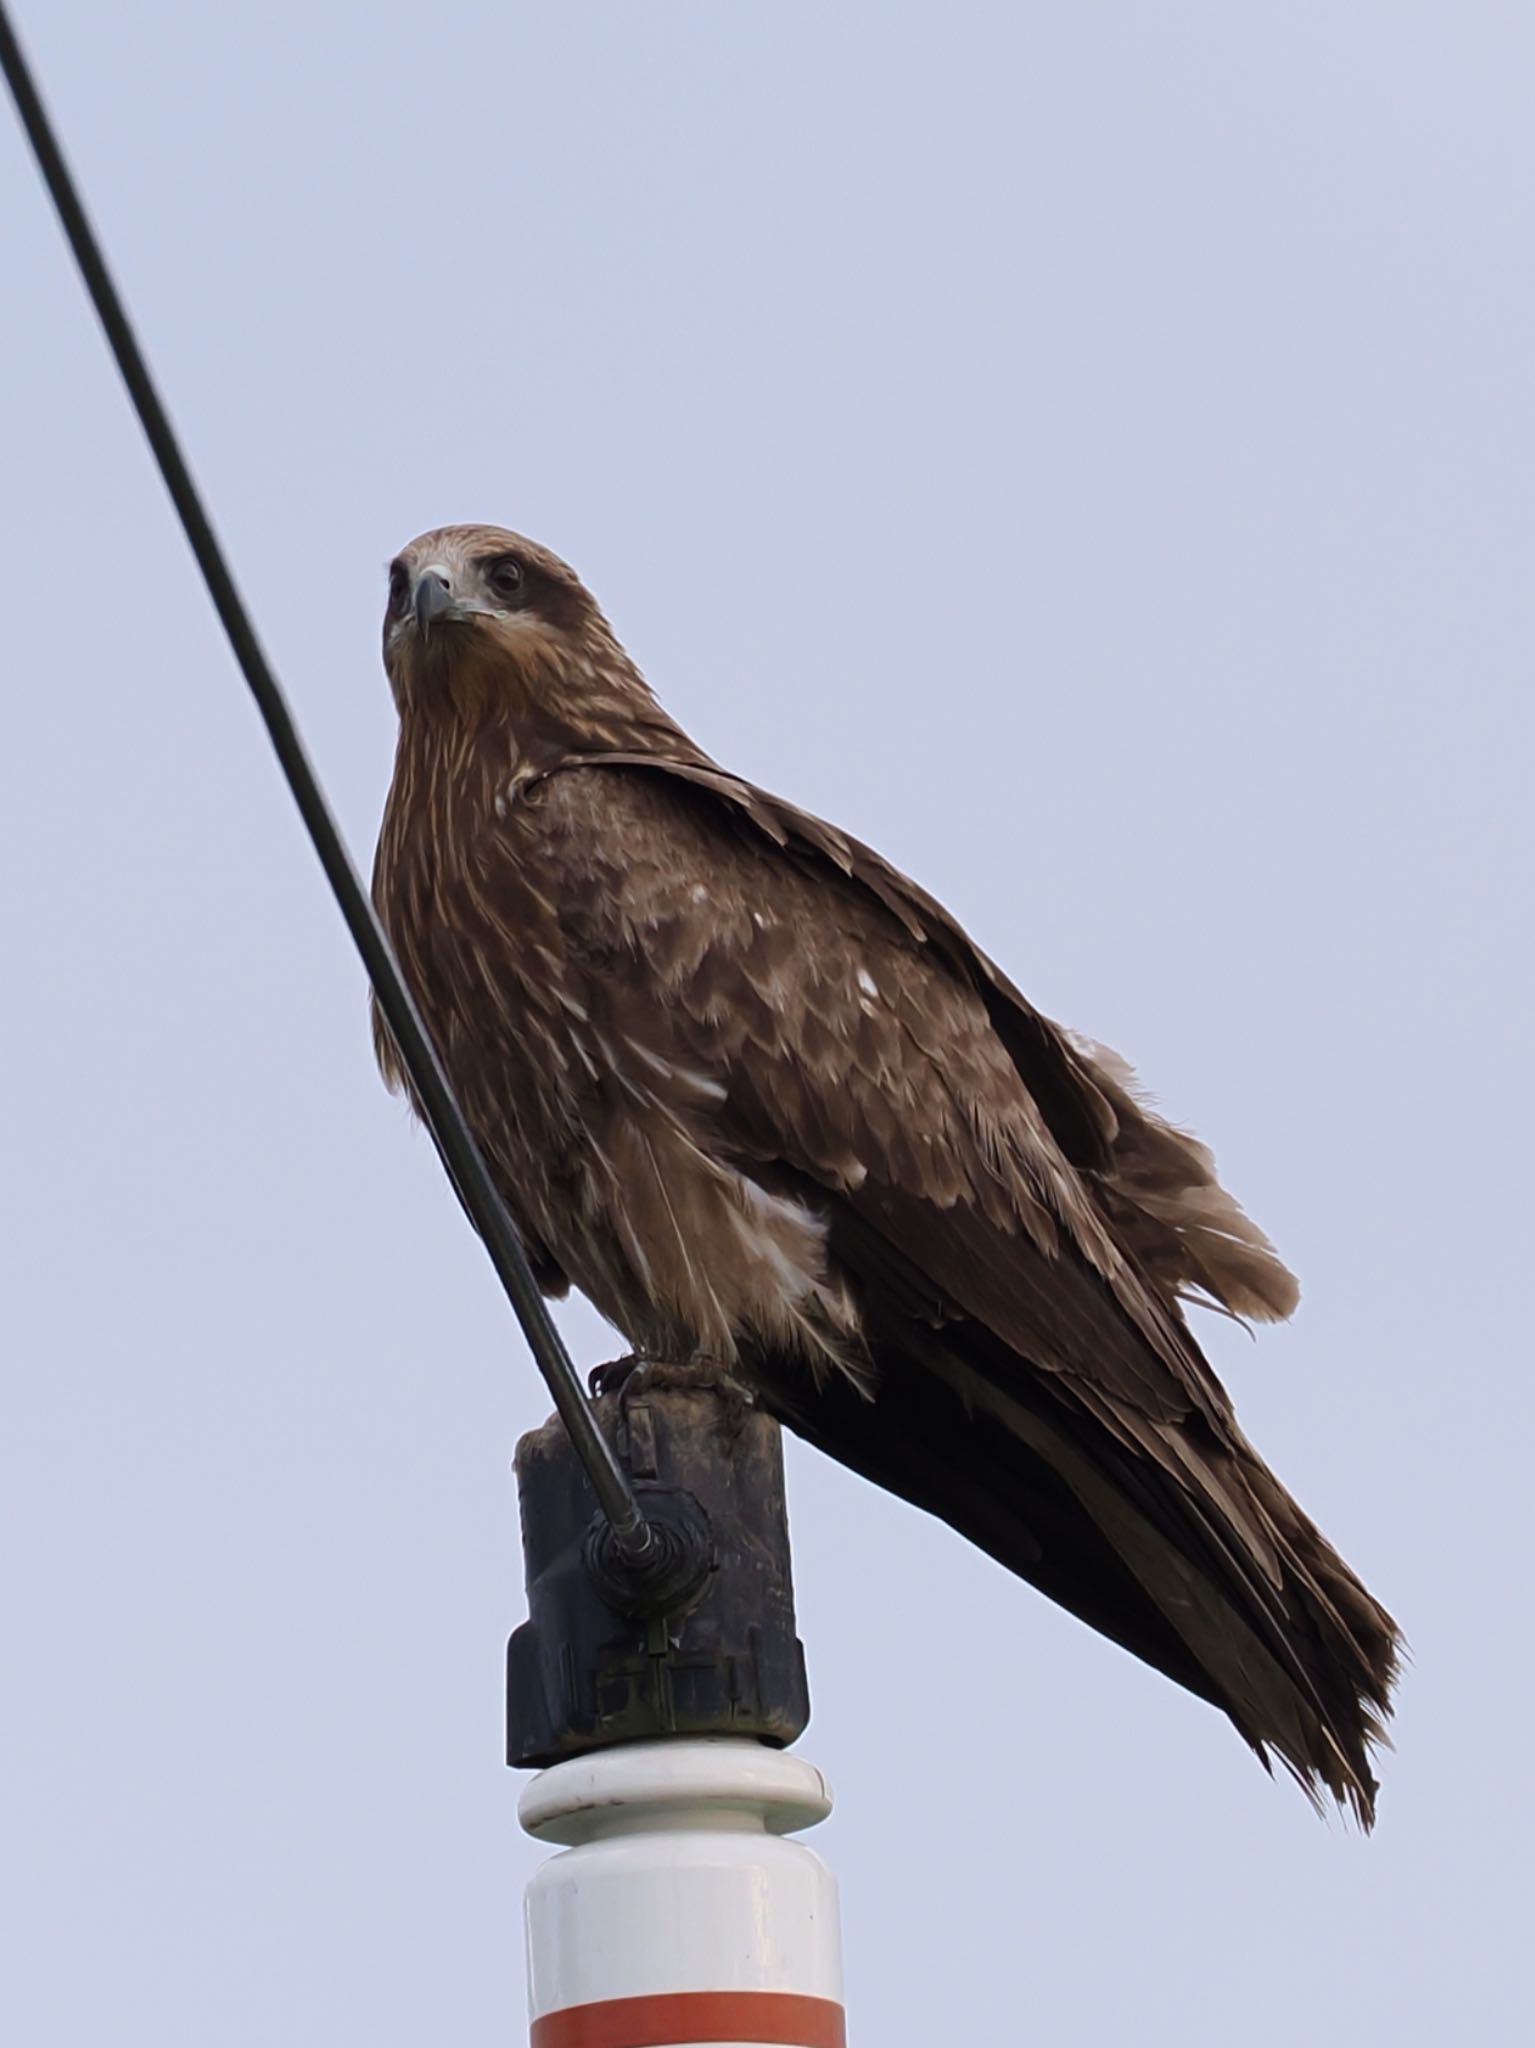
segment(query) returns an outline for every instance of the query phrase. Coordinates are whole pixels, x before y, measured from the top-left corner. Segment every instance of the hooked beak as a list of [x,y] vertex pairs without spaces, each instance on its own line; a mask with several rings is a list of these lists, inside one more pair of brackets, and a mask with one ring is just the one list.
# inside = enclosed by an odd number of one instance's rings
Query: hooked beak
[[454,599],[447,573],[438,567],[430,567],[422,571],[416,582],[413,607],[417,628],[423,638],[428,637],[431,625],[454,610]]

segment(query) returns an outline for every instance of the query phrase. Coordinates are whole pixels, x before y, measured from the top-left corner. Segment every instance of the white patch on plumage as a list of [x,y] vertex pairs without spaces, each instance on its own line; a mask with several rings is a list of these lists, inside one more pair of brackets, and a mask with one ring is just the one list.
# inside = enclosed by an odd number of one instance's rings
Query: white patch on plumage
[[624,1041],[639,1059],[660,1078],[675,1081],[710,1101],[721,1102],[726,1099],[727,1089],[711,1076],[698,1070],[679,1066],[663,1058],[634,1037],[626,1034]]
[[747,1176],[735,1175],[736,1189],[741,1205],[733,1221],[751,1272],[777,1283],[777,1299],[757,1288],[753,1298],[742,1304],[751,1322],[766,1336],[788,1342],[806,1357],[813,1370],[836,1367],[861,1384],[858,1312],[844,1284],[827,1274],[826,1223],[798,1201],[770,1194]]
[[[799,1203],[769,1194],[744,1175],[737,1180],[743,1206],[732,1220],[748,1257],[769,1267],[793,1302],[798,1305],[813,1288],[824,1261],[825,1226]],[[797,1259],[790,1254],[790,1244],[806,1255]]]

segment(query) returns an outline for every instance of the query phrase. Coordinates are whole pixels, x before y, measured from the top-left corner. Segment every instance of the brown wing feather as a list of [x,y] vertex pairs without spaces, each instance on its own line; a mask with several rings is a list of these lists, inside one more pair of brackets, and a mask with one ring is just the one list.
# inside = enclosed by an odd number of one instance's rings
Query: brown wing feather
[[[1122,1075],[1037,1014],[931,899],[844,835],[702,762],[615,754],[557,770],[565,931],[632,1045],[649,1041],[650,1060],[714,1074],[726,1094],[707,1108],[707,1137],[777,1190],[808,1195],[829,1218],[831,1252],[861,1284],[879,1381],[873,1402],[849,1410],[847,1393],[765,1366],[784,1416],[839,1457],[940,1513],[1107,1632],[1225,1707],[1247,1738],[1369,1811],[1368,1742],[1378,1735],[1394,1656],[1395,1630],[1242,1438],[1226,1396],[1184,1324],[1178,1298],[1200,1288],[1236,1311],[1275,1311],[1294,1284],[1213,1176],[1207,1153],[1137,1104]],[[1039,1522],[1059,1525],[1043,1558]]]
[[873,850],[812,815],[729,774],[701,756],[664,761],[655,754],[584,755],[582,760],[663,773],[716,796],[759,835],[796,859],[828,865],[863,890],[981,997],[995,1031],[1066,1159],[1091,1180],[1120,1243],[1167,1299],[1209,1299],[1237,1315],[1258,1320],[1279,1320],[1294,1312],[1299,1287],[1262,1232],[1219,1183],[1209,1149],[1159,1116],[1138,1091],[1131,1068],[1112,1051],[1067,1031],[1040,1013],[938,902]]

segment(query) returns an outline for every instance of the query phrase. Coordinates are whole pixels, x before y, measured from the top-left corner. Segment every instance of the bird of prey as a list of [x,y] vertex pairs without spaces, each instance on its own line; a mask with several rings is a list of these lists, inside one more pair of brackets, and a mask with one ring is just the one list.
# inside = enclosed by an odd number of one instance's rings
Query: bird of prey
[[[545,547],[491,525],[428,531],[392,563],[382,643],[400,734],[372,884],[379,911],[451,1080],[546,1291],[579,1288],[644,1358],[710,1363],[824,1452],[949,1524],[1090,1625],[1225,1712],[1255,1750],[1373,1819],[1370,1745],[1382,1739],[1399,1644],[1396,1627],[1248,1443],[1183,1314],[1191,1300],[1260,1321],[1289,1314],[1298,1289],[1268,1241],[1218,1183],[1208,1151],[1149,1109],[1118,1059],[1043,1017],[932,897],[855,839],[719,767],[663,710],[577,575]],[[375,1009],[375,1043],[386,1080],[404,1077]]]

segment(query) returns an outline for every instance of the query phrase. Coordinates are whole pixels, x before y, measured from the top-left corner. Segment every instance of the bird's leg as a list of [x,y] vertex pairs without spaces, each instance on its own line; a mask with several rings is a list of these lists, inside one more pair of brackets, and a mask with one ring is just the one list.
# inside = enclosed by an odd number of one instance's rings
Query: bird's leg
[[629,1403],[652,1391],[689,1391],[712,1392],[719,1397],[725,1409],[725,1426],[728,1434],[738,1435],[753,1404],[753,1395],[745,1382],[733,1374],[722,1360],[701,1350],[693,1352],[685,1362],[647,1358],[639,1371],[626,1382],[621,1394],[621,1406],[626,1414]]

